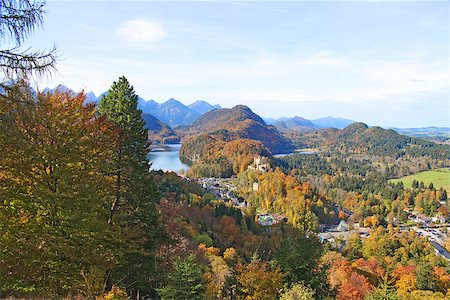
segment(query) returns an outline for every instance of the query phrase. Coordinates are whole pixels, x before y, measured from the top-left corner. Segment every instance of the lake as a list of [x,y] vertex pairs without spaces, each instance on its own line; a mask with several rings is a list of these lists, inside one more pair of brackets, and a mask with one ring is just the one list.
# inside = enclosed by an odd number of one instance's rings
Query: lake
[[279,158],[290,155],[295,154],[303,154],[307,155],[316,154],[320,152],[316,149],[298,149],[293,152],[284,154],[280,154],[274,155],[275,158]]
[[182,163],[179,158],[179,151],[181,147],[181,144],[165,144],[164,147],[154,147],[148,155],[148,158],[152,164],[151,169],[154,170],[158,170],[178,172],[179,170],[184,169],[185,171],[189,169],[188,165]]

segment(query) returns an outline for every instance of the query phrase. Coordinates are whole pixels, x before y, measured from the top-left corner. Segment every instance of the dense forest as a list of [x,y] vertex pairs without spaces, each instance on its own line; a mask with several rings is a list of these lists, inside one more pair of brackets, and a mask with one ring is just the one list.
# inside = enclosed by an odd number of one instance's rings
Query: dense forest
[[325,151],[332,150],[337,150],[342,153],[353,154],[364,154],[376,156],[388,156],[397,159],[404,157],[407,158],[415,158],[428,157],[434,159],[442,159],[447,160],[447,166],[450,155],[450,150],[448,145],[442,145],[417,138],[405,136],[398,133],[391,129],[387,130],[376,126],[369,128],[365,123],[354,123],[341,130],[335,129],[326,129],[304,132],[296,131],[285,134],[293,140],[298,148],[320,148]]

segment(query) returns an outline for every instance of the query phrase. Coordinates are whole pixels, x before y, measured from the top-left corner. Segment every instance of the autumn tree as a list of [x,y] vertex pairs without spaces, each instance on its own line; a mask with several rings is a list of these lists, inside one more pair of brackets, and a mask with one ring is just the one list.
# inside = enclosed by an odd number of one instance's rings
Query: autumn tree
[[394,277],[396,281],[395,285],[397,289],[397,293],[399,297],[406,297],[410,293],[415,290],[417,289],[416,282],[416,276],[415,271],[416,267],[412,265],[410,266],[403,266],[399,265],[393,272]]
[[340,287],[337,298],[339,300],[357,300],[362,299],[371,292],[372,287],[366,277],[354,271],[352,271],[348,277]]
[[155,185],[149,174],[149,162],[147,158],[148,150],[147,132],[144,126],[144,121],[141,116],[142,111],[137,108],[138,98],[133,88],[125,77],[120,77],[118,81],[113,83],[107,94],[102,97],[99,104],[99,113],[108,117],[119,129],[119,135],[117,139],[110,141],[114,148],[114,154],[109,160],[114,170],[112,174],[115,180],[115,194],[110,203],[108,223],[136,228],[135,242],[140,245],[133,253],[129,253],[129,264],[123,266],[119,273],[128,275],[125,280],[116,278],[126,283],[133,283],[133,289],[146,289],[148,279],[153,271],[152,252],[155,248],[160,235],[158,214],[155,209],[156,195]]
[[446,293],[450,288],[450,273],[445,267],[439,266],[435,266],[433,269],[433,275],[437,280],[439,287],[439,291]]
[[292,285],[292,287],[284,291],[280,297],[280,300],[309,300],[314,299],[314,290],[300,283],[295,283],[297,284]]
[[277,299],[280,292],[283,286],[283,281],[284,273],[276,266],[271,266],[267,261],[260,261],[257,257],[253,257],[253,259],[247,264],[238,263],[236,267],[236,274],[238,299],[255,300],[268,300]]
[[114,150],[109,141],[117,138],[114,126],[104,117],[97,117],[94,105],[84,105],[85,95],[62,92],[34,94],[25,84],[18,84],[9,89],[5,97],[0,98],[0,172],[0,249],[0,266],[1,289],[7,292],[31,292],[42,296],[59,298],[69,293],[82,293],[93,297],[104,291],[104,271],[116,267],[122,259],[122,252],[129,233],[126,227],[108,226],[108,211],[106,207],[113,192],[113,183],[107,175],[109,167],[106,162]]
[[375,230],[372,231],[369,237],[366,238],[363,244],[362,252],[365,258],[375,257],[378,259],[383,259],[388,254],[389,248],[388,241],[388,237],[384,228],[380,226]]
[[353,233],[349,238],[346,243],[344,250],[344,252],[347,258],[352,261],[362,257],[362,241],[359,234],[357,233]]
[[0,50],[0,67],[6,77],[11,78],[16,75],[20,77],[25,77],[32,74],[43,75],[49,70],[54,68],[57,57],[56,48],[54,47],[49,51],[35,51],[23,50],[23,45],[26,39],[33,33],[35,29],[41,27],[43,23],[44,8],[45,2],[40,1],[22,0],[1,0],[0,5],[0,40],[2,45],[10,45],[10,46]]
[[[205,251],[205,255],[208,260],[209,264],[209,270],[206,274],[207,282],[207,289],[206,294],[208,299],[213,299],[220,298],[225,291],[225,287],[227,279],[231,274],[231,268],[227,264],[224,258],[220,255],[220,251],[218,248],[210,247],[206,248],[204,245],[200,245],[199,248]],[[226,257],[229,257],[231,253],[227,253]],[[229,250],[234,248],[228,248]]]

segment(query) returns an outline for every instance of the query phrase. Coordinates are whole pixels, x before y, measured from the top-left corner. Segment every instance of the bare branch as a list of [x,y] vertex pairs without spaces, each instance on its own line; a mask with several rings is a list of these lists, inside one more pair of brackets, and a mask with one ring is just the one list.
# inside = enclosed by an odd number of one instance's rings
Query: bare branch
[[35,28],[41,27],[43,23],[43,16],[44,12],[43,7],[46,3],[26,0],[0,0],[0,39],[10,38],[16,42],[18,46],[31,34],[34,32]]
[[6,50],[0,50],[0,67],[8,78],[11,78],[15,75],[19,77],[26,77],[33,75],[40,77],[44,76],[50,69],[55,69],[56,60],[58,56],[56,47],[54,47],[47,52],[42,51],[32,52],[29,49],[21,51],[17,48]]
[[25,78],[32,76],[42,77],[48,74],[50,70],[55,70],[56,61],[58,57],[56,46],[48,51],[38,51],[34,52],[29,49],[23,50],[22,44],[27,37],[34,32],[35,29],[41,27],[43,23],[44,7],[46,1],[22,0],[0,0],[0,45],[5,44],[4,41],[10,39],[6,42],[14,42],[15,46],[9,49],[0,49],[0,70],[4,73],[5,77],[10,79],[14,77]]

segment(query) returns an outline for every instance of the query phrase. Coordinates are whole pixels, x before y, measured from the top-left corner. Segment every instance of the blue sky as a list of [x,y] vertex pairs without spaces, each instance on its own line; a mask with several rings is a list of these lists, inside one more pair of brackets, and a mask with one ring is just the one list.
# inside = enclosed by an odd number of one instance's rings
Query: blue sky
[[63,84],[77,90],[84,89],[94,91],[97,95],[106,90],[120,75],[126,75],[141,97],[162,102],[173,97],[187,105],[201,98],[228,108],[238,104],[248,105],[257,113],[265,117],[300,116],[311,119],[330,115],[362,121],[372,125],[405,127],[434,126],[450,126],[449,71],[449,2],[445,1],[382,1],[317,1],[313,2],[299,1],[278,2],[262,1],[126,1],[47,1],[44,28],[36,32],[28,43],[39,49],[56,45],[61,53],[57,74],[38,83],[42,87]]

